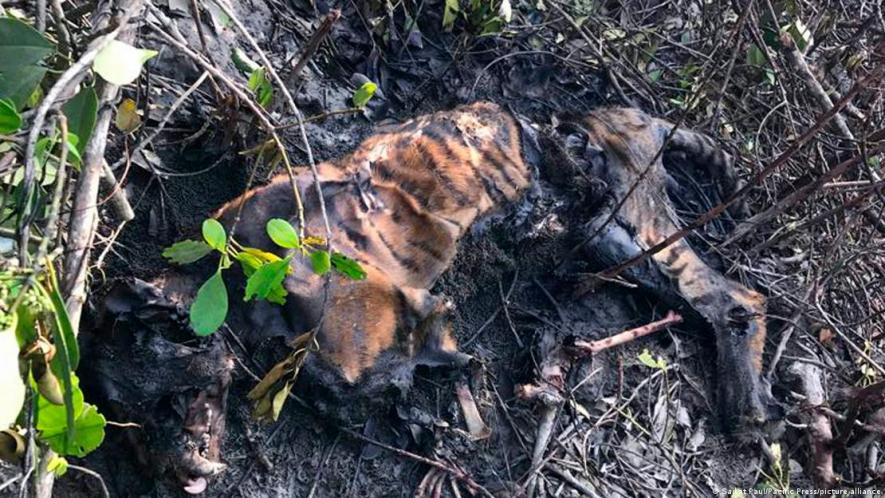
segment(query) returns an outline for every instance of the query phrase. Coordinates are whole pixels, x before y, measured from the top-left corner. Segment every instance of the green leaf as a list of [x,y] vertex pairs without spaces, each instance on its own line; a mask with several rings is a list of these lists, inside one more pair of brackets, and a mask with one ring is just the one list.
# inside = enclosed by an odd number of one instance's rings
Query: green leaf
[[[37,426],[37,430],[55,430],[59,428],[67,427],[66,407],[62,405],[56,405],[41,395],[38,395],[37,404],[38,417]],[[71,377],[72,385],[72,396],[70,405],[75,420],[82,412],[85,405],[83,393],[79,386],[79,379],[74,373]]]
[[204,238],[208,245],[219,252],[224,253],[226,249],[226,233],[224,227],[216,219],[209,218],[204,221],[202,225],[202,233]]
[[18,130],[22,124],[22,119],[16,109],[15,103],[11,99],[5,98],[0,100],[0,134],[10,134]]
[[248,278],[244,297],[244,301],[250,301],[255,295],[260,299],[266,299],[274,292],[279,296],[279,289],[284,289],[283,295],[285,295],[285,290],[281,285],[289,269],[289,265],[291,258],[286,258],[278,261],[264,264],[260,267]]
[[105,435],[106,418],[98,412],[96,407],[91,404],[85,404],[79,416],[74,420],[74,435],[72,439],[66,440],[64,428],[56,428],[41,431],[41,439],[47,443],[53,451],[61,455],[78,457],[84,457],[99,446],[103,442]]
[[0,97],[7,98],[13,101],[19,110],[23,109],[48,70],[38,66],[23,66],[9,71],[0,72]]
[[358,108],[362,108],[366,106],[377,90],[377,86],[374,82],[368,81],[360,86],[354,93],[352,100],[354,106]]
[[131,83],[138,77],[145,62],[156,55],[156,51],[137,48],[123,42],[113,40],[99,52],[93,63],[93,68],[104,80],[119,86]]
[[228,295],[220,269],[201,286],[190,309],[190,316],[191,326],[197,335],[204,336],[214,333],[224,322],[228,309]]
[[65,403],[59,406],[39,393],[37,397],[37,429],[46,440],[49,436],[55,441],[50,443],[51,447],[58,453],[64,455],[69,454],[77,437],[76,431],[77,425],[77,420],[83,413],[85,406],[83,394],[79,386],[79,379],[72,372],[68,380],[70,389],[65,391]]
[[445,0],[444,10],[443,14],[442,25],[446,31],[450,31],[454,25],[455,20],[458,13],[460,9],[459,4],[459,0]]
[[267,107],[271,102],[273,95],[273,89],[271,84],[266,75],[265,69],[263,67],[259,67],[250,74],[247,87],[255,93],[258,103],[263,107]]
[[665,369],[667,366],[666,361],[662,358],[658,357],[656,360],[648,349],[644,349],[638,356],[639,361],[650,368],[657,369]]
[[185,264],[189,264],[199,260],[212,251],[212,247],[202,241],[192,240],[185,240],[176,243],[162,251],[162,256],[172,263],[181,265]]
[[286,220],[278,218],[273,218],[267,222],[266,229],[269,236],[274,243],[281,247],[289,249],[297,249],[301,246],[299,237],[294,227]]
[[330,256],[328,252],[323,250],[317,251],[310,254],[310,258],[313,271],[319,275],[324,275],[330,270],[331,266]]
[[260,264],[277,261],[281,260],[282,258],[273,253],[261,250],[256,248],[250,247],[243,247],[241,253],[247,253],[257,258],[260,262]]
[[[14,423],[23,405],[25,394],[25,386],[20,375],[18,358],[19,354],[19,348],[14,331],[15,327],[14,323],[8,330],[0,331],[0,397],[3,401],[0,405],[0,430],[7,428]],[[13,313],[11,318],[15,321],[17,314]]]
[[77,169],[82,162],[82,160],[80,153],[80,141],[76,134],[71,133],[67,133],[66,141],[68,152],[68,159]]
[[29,108],[34,108],[38,106],[42,102],[44,95],[42,88],[40,86],[36,86],[24,105],[24,107]]
[[79,364],[80,356],[78,342],[68,315],[65,303],[61,295],[54,269],[50,268],[48,273],[49,279],[49,287],[47,291],[53,310],[55,316],[56,326],[54,341],[58,351],[55,357],[58,358],[61,354],[65,354],[68,360],[68,364],[71,371],[76,370]]
[[242,269],[247,278],[252,276],[264,263],[260,258],[250,253],[241,251],[236,254],[235,257],[241,264]]
[[57,477],[61,477],[67,472],[68,468],[68,462],[65,458],[58,455],[52,455],[52,457],[47,465],[47,471],[52,472]]
[[238,47],[235,47],[232,52],[231,57],[234,66],[244,74],[249,75],[260,67],[256,62],[249,58],[247,54]]
[[331,264],[338,272],[354,280],[362,280],[366,278],[366,272],[357,261],[350,258],[338,252],[334,252],[331,257]]
[[0,17],[0,73],[6,73],[25,66],[34,66],[54,52],[54,47],[45,37],[32,27],[17,19],[9,17]]
[[804,53],[813,40],[812,34],[810,30],[800,19],[796,19],[795,21],[784,27],[784,30],[788,32],[794,41],[798,50]]
[[746,60],[747,64],[757,67],[761,67],[765,66],[767,61],[764,53],[757,44],[751,44],[748,48],[747,52],[747,56]]
[[[84,87],[72,98],[61,107],[68,120],[68,127],[69,131],[78,137],[80,146],[84,146],[89,141],[96,121],[97,115],[98,101],[96,93],[93,87]],[[82,149],[78,146],[78,152],[82,153]]]

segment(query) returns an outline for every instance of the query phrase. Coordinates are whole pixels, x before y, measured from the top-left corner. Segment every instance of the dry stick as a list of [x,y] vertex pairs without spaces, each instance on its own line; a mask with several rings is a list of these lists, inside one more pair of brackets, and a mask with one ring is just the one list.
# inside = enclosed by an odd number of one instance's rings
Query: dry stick
[[[133,8],[124,10],[118,21],[119,23],[116,29],[92,42],[88,50],[60,76],[47,93],[35,112],[28,138],[25,153],[25,168],[22,182],[24,186],[23,199],[30,199],[33,194],[36,165],[35,156],[35,148],[43,128],[47,114],[69,87],[76,84],[85,74],[99,52],[108,44],[118,36],[121,31],[127,24],[130,17],[138,10],[134,4],[139,0],[133,0]],[[31,223],[33,215],[28,209],[24,217],[24,221],[19,228],[20,261],[25,265],[26,254]],[[104,142],[106,137],[99,138],[94,132],[87,146],[99,141]],[[88,176],[88,166],[94,166],[84,162],[83,176]],[[105,26],[95,25],[95,33]],[[101,153],[103,154],[103,142]]]
[[[686,109],[672,125],[655,154],[633,182],[624,195],[611,210],[607,217],[599,226],[597,230],[570,250],[568,256],[572,255],[595,239],[616,217],[621,208],[645,179],[664,152],[671,139],[682,125],[688,114],[688,110],[694,107],[702,95],[701,89],[714,77],[714,71],[706,72],[706,67],[713,59],[704,62],[700,71],[704,76],[694,92],[688,97]],[[553,7],[572,25],[590,46],[594,46],[593,42],[576,21],[558,5],[554,3]],[[738,36],[746,21],[751,5],[748,5],[746,11],[739,19],[729,39],[731,43]],[[578,289],[575,297],[579,297],[592,290],[593,286],[584,284]],[[612,278],[598,273],[595,278],[604,281]],[[562,265],[568,260],[567,256],[559,262],[558,266]],[[601,53],[597,53],[597,57],[602,58]],[[714,51],[719,49],[718,44]]]
[[670,310],[664,318],[617,334],[601,340],[589,342],[585,341],[574,341],[570,346],[558,346],[541,362],[540,382],[516,386],[516,396],[525,400],[532,399],[540,401],[544,406],[533,451],[531,468],[527,483],[527,492],[530,497],[534,494],[537,474],[544,465],[544,454],[548,445],[559,409],[564,401],[565,380],[571,363],[575,358],[585,357],[632,341],[663,329],[670,325],[683,321],[682,315]]
[[[113,113],[111,103],[117,99],[118,87],[108,82],[101,82],[99,92],[99,110],[91,138],[84,147],[81,170],[73,203],[68,236],[68,243],[62,287],[67,297],[66,307],[76,331],[78,326],[83,305],[86,299],[85,286],[90,250],[98,216],[96,203],[103,164],[108,132]],[[131,41],[134,37],[134,30],[129,29],[128,22],[130,18],[141,10],[141,0],[132,0],[120,8],[122,13],[116,20],[117,28],[92,44],[92,48],[85,53],[65,74],[76,68],[69,78],[73,79],[76,74],[87,69],[101,48],[119,35],[123,41]],[[57,82],[51,91],[59,88],[53,101],[63,88]],[[28,161],[32,163],[33,159],[29,152]],[[31,131],[38,134],[39,130],[35,127]],[[101,25],[96,25],[95,29],[100,29]],[[48,95],[44,102],[50,100]]]
[[809,444],[812,454],[812,460],[813,467],[811,474],[817,486],[828,489],[833,487],[837,480],[833,470],[833,448],[832,444],[833,436],[830,422],[826,415],[815,408],[827,404],[825,392],[822,382],[823,373],[817,366],[802,362],[796,362],[789,366],[789,372],[796,377],[806,398],[809,413],[807,422]]
[[806,228],[813,226],[833,216],[838,215],[848,209],[856,206],[860,204],[869,197],[882,191],[885,186],[885,181],[881,181],[871,185],[863,192],[837,206],[815,216],[797,225],[789,226],[785,230],[759,245],[754,247],[749,253],[750,256],[758,255],[769,248],[777,244],[794,233],[799,233]]
[[[281,155],[284,164],[289,171],[292,167],[282,141],[266,113],[253,101],[252,97],[241,88],[220,70],[209,62],[201,55],[188,48],[184,43],[177,40],[155,24],[148,22],[148,26],[165,41],[179,50],[225,85],[238,97],[240,101],[245,103],[259,120],[266,131],[271,137]],[[171,26],[171,24],[164,14],[148,2],[149,8],[164,25]],[[293,183],[295,198],[300,220],[303,227],[303,208],[297,188]]]
[[[726,200],[702,214],[692,222],[641,253],[598,274],[600,278],[612,278],[629,268],[644,261],[719,216],[731,205],[781,167],[827,124],[858,92],[868,84],[878,82],[878,79],[885,70],[885,65],[880,65],[866,77],[854,85],[839,101],[835,103],[833,108],[819,117],[817,121],[798,138],[782,153],[745,185],[729,196]],[[845,162],[850,162],[846,169],[859,162],[858,157]],[[880,145],[872,154],[879,153],[884,148]]]
[[755,215],[738,226],[734,231],[731,237],[721,244],[720,248],[733,243],[750,233],[759,225],[769,220],[794,205],[804,200],[819,189],[826,183],[840,176],[861,163],[869,156],[874,156],[885,151],[885,142],[873,149],[866,155],[862,154],[851,158],[835,166],[811,182],[796,190],[779,201],[764,211]]
[[[827,111],[833,107],[833,103],[829,95],[814,75],[805,58],[788,32],[783,32],[780,37],[780,43],[786,55],[787,60],[803,81],[808,89],[812,97],[815,99],[822,110]],[[848,127],[844,117],[840,114],[836,114],[833,118],[833,126],[847,139],[854,142],[854,136]]]
[[[37,251],[35,260],[38,264],[42,264],[49,248],[49,241],[54,238],[50,235],[55,233],[57,228],[60,208],[66,179],[68,148],[67,140],[62,140],[56,176],[56,182],[49,208],[44,234]],[[63,113],[58,113],[57,117],[59,126],[61,132],[61,136],[66,137],[68,133],[68,128],[67,119]]]
[[[287,79],[287,84],[293,84],[297,79],[304,66],[312,59],[322,42],[329,34],[333,26],[341,16],[341,11],[338,9],[332,9],[326,16],[318,28],[313,34],[304,48],[301,55],[298,60],[294,65]],[[292,64],[290,59],[286,64]]]
[[470,477],[466,472],[461,469],[452,467],[443,463],[438,460],[432,459],[404,450],[391,446],[344,427],[338,427],[339,430],[357,439],[402,456],[441,470],[447,473],[457,480],[462,481],[472,492],[479,491],[489,498],[496,498],[493,494]]
[[[267,57],[258,44],[233,11],[227,4],[225,0],[215,0],[217,5],[225,12],[240,32],[247,40],[258,55],[272,79],[279,87],[291,112],[295,117],[298,124],[301,140],[307,155],[308,162],[313,179],[322,218],[324,224],[326,239],[326,251],[332,252],[332,234],[315,160],[306,132],[304,124],[304,118],[285,82],[280,78]],[[287,161],[286,166],[295,195],[299,195],[293,169]],[[326,275],[326,288],[332,273]],[[302,219],[301,220],[302,238],[305,227]],[[324,310],[326,299],[324,298]]]
[[[122,222],[127,222],[132,220],[135,216],[134,211],[126,196],[125,192],[122,187],[122,182],[118,182],[112,170],[105,160],[103,160],[100,182],[105,190],[109,192],[105,198],[98,202],[98,206],[110,201],[110,205],[116,216]],[[125,178],[125,171],[121,181]]]
[[[139,152],[152,143],[152,142],[164,129],[171,117],[186,100],[193,93],[199,88],[209,75],[209,71],[204,71],[197,80],[174,101],[167,112],[157,126],[153,129],[151,133],[137,144],[132,150],[130,155],[134,155]],[[126,158],[122,157],[115,162],[110,168],[111,171],[115,170],[125,162]]]
[[71,36],[69,30],[67,29],[64,11],[61,4],[61,0],[51,0],[51,7],[58,38],[59,53],[66,55],[70,55],[68,53],[71,48]]

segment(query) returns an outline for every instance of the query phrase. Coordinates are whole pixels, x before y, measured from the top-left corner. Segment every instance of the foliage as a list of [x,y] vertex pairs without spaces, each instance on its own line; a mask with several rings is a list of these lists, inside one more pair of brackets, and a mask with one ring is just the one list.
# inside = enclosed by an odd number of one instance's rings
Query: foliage
[[105,419],[94,406],[85,403],[75,371],[79,362],[79,348],[53,272],[51,268],[38,279],[33,273],[9,270],[0,272],[0,312],[4,319],[0,340],[2,347],[0,360],[5,368],[0,388],[9,407],[4,410],[0,426],[4,429],[15,421],[24,401],[26,385],[22,378],[29,379],[30,386],[36,393],[36,426],[40,440],[60,455],[84,456],[101,444],[104,437]]
[[362,84],[355,92],[352,98],[353,105],[357,108],[362,108],[366,106],[369,101],[374,95],[377,90],[377,85],[373,82],[369,81]]
[[148,60],[157,55],[156,51],[137,48],[120,41],[112,40],[99,52],[94,61],[93,68],[102,78],[111,83],[118,85],[125,85],[133,82],[140,74],[143,64]]
[[[83,151],[93,135],[99,107],[94,78],[86,77],[80,87],[72,87],[64,100],[49,102],[38,113],[31,110],[41,106],[45,92],[72,63],[69,54],[58,53],[52,40],[21,19],[3,15],[0,19],[0,149],[5,160],[12,157],[12,163],[4,165],[0,227],[11,232],[43,228],[41,244],[19,250],[17,260],[6,258],[0,260],[0,400],[0,431],[6,439],[21,438],[25,431],[34,431],[40,454],[49,459],[45,468],[59,476],[68,468],[65,456],[83,456],[98,447],[104,439],[105,419],[94,406],[85,402],[76,374],[80,358],[75,325],[71,322],[55,271],[54,255],[61,252],[61,239],[54,238],[59,209],[70,209],[62,195],[64,185],[58,185],[62,148],[66,149],[66,166],[79,167]],[[84,68],[117,85],[129,84],[138,77],[144,63],[157,53],[112,40],[99,51],[91,67]],[[35,117],[49,108],[45,128],[32,144],[26,140]],[[5,254],[16,247],[12,238],[0,236],[2,250]],[[33,176],[26,185],[23,165],[31,158],[34,166]],[[25,425],[22,410],[26,406],[32,409],[33,426]],[[2,456],[14,462],[23,456],[14,450]],[[62,132],[59,115],[66,117],[67,133]],[[33,158],[24,157],[27,150],[32,150]]]
[[30,26],[19,20],[9,17],[0,17],[0,98],[6,98],[12,101],[19,110],[23,108],[34,91],[47,72],[47,68],[42,65],[42,61],[54,52],[54,47],[46,38]]
[[464,19],[467,25],[467,31],[481,36],[499,33],[506,23],[510,22],[512,15],[512,9],[510,0],[470,0],[465,7],[459,0],[445,0],[443,8],[443,15],[442,26],[447,31],[451,31],[459,17]]
[[267,108],[272,101],[273,95],[273,88],[266,74],[266,70],[262,67],[258,67],[252,71],[247,82],[247,86],[256,96],[257,102],[263,107]]
[[191,326],[198,335],[208,335],[214,333],[224,322],[229,308],[228,295],[223,278],[223,271],[231,266],[231,261],[237,261],[247,279],[244,300],[260,299],[282,305],[288,293],[283,284],[286,276],[292,273],[292,263],[295,256],[307,257],[314,272],[322,276],[333,268],[341,274],[355,280],[365,279],[366,274],[358,262],[338,252],[331,253],[319,247],[325,245],[325,240],[315,237],[300,237],[296,229],[287,220],[275,218],[268,221],[265,229],[270,239],[281,248],[294,251],[291,255],[284,257],[256,248],[243,246],[232,237],[228,236],[223,226],[216,219],[208,219],[203,222],[202,233],[204,241],[188,240],[177,242],[163,251],[163,256],[172,263],[179,264],[194,263],[214,251],[221,255],[215,272],[200,288],[190,309]]

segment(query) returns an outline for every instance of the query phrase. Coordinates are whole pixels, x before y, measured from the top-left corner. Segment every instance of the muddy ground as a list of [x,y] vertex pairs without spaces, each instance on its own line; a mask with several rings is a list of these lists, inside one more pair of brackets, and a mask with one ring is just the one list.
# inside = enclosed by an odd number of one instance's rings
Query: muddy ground
[[[483,233],[468,237],[453,267],[434,289],[456,302],[456,332],[464,351],[481,360],[483,369],[474,380],[474,393],[493,435],[482,442],[468,439],[449,379],[437,372],[421,372],[405,407],[416,407],[445,423],[421,434],[419,444],[398,419],[396,407],[372,420],[373,430],[353,427],[386,443],[453,462],[498,497],[518,496],[529,466],[537,421],[536,408],[514,398],[514,385],[533,379],[542,336],[597,338],[660,318],[667,307],[638,291],[611,284],[581,299],[571,298],[566,277],[555,272],[554,256],[564,254],[576,241],[543,236],[516,241],[507,219]],[[581,485],[595,489],[599,496],[711,496],[734,487],[747,488],[763,480],[758,471],[766,466],[757,447],[729,440],[718,421],[715,399],[716,386],[713,339],[701,324],[689,323],[596,357],[572,371],[573,399],[558,417],[549,465],[542,470],[541,489],[550,496],[582,496]],[[334,158],[351,149],[382,119],[401,119],[479,99],[495,101],[546,125],[555,113],[579,113],[599,106],[624,103],[604,71],[518,47],[550,43],[557,34],[545,29],[542,12],[533,10],[506,37],[470,36],[460,24],[454,33],[441,32],[441,3],[420,1],[422,45],[402,43],[403,10],[391,6],[390,14],[351,2],[317,2],[316,9],[342,8],[342,17],[319,52],[305,70],[295,97],[308,117],[348,107],[354,72],[379,82],[384,95],[375,98],[366,114],[333,116],[307,125],[308,137],[318,159]],[[211,87],[205,84],[172,120],[149,156],[132,166],[126,190],[136,209],[136,218],[125,227],[104,261],[103,272],[93,272],[93,286],[126,277],[152,278],[168,266],[159,254],[166,246],[193,233],[206,215],[247,188],[252,162],[237,153],[254,145],[260,137],[250,115],[242,110],[232,119],[215,107]],[[370,445],[340,432],[303,406],[290,401],[276,424],[254,424],[245,395],[256,382],[238,366],[230,397],[223,459],[229,466],[204,495],[215,497],[389,497],[412,496],[429,467]],[[305,3],[241,1],[236,10],[277,67],[296,54],[322,15]],[[149,477],[136,466],[122,428],[109,427],[107,442],[80,463],[102,474],[113,496],[182,496],[173,481]],[[149,64],[154,120],[163,115],[170,102],[200,74],[189,61],[167,47]],[[209,53],[232,74],[238,74],[229,57],[232,47],[248,47],[231,27],[217,30],[204,18]],[[59,483],[58,496],[97,496],[99,489],[91,477],[71,472]],[[191,18],[173,9],[174,19],[195,48],[201,46]],[[263,352],[240,360],[260,376],[275,361]],[[646,348],[669,365],[663,374],[637,359]],[[682,202],[683,213],[699,212],[715,198]],[[295,132],[286,134],[293,156],[305,159]],[[144,33],[140,45],[159,49],[157,38]],[[792,467],[793,486],[806,484],[800,469]],[[108,236],[116,224],[107,212],[103,233]],[[144,162],[166,173],[158,178],[147,171]],[[369,34],[378,21],[389,27]],[[716,226],[704,238],[721,236]],[[115,142],[117,155],[126,146]],[[454,496],[447,486],[442,496]],[[703,177],[695,183],[703,191]]]

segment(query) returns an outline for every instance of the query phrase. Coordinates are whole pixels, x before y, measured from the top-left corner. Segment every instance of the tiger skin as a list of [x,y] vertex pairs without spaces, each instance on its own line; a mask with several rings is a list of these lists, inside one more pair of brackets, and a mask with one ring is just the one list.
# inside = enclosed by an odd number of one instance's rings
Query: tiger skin
[[[308,356],[303,369],[311,380],[306,389],[327,389],[337,405],[326,412],[341,413],[355,405],[354,396],[382,399],[391,389],[402,393],[411,386],[415,365],[460,367],[471,358],[460,352],[452,332],[449,305],[429,290],[451,264],[463,236],[510,206],[532,199],[539,182],[536,170],[542,164],[534,130],[495,104],[479,102],[380,129],[345,157],[316,165],[336,249],[361,263],[367,278],[355,281],[333,275],[328,288],[328,305],[324,314],[324,278],[314,274],[305,260],[297,256],[283,284],[289,293],[283,307],[260,301],[243,306],[235,328],[250,331],[242,336],[282,336],[290,340],[317,326],[317,353]],[[575,132],[566,139],[565,149],[582,174],[605,181],[611,199],[626,199],[618,210],[613,202],[581,228],[586,236],[597,234],[587,246],[592,256],[618,263],[659,242],[678,228],[666,191],[667,175],[657,154],[673,125],[633,109],[600,110],[569,123]],[[716,335],[723,411],[732,422],[756,424],[769,418],[770,395],[760,375],[765,334],[765,300],[760,294],[724,277],[704,263],[683,240],[654,255],[650,261],[623,274],[659,297],[682,299],[710,324]],[[264,232],[267,220],[280,217],[299,224],[289,177],[282,175],[221,207],[215,215],[230,231],[237,218],[235,237],[241,244],[285,255]],[[731,170],[731,160],[708,137],[678,129],[669,139],[667,151],[686,154],[707,165],[730,191],[739,185]],[[293,179],[303,196],[306,234],[324,235],[324,226],[311,173],[305,170]],[[194,459],[200,466],[179,458],[176,470],[188,490],[197,482],[203,486],[218,453]],[[205,424],[193,423],[184,430],[186,442],[221,436],[209,428],[223,426],[223,419]],[[223,417],[224,406],[194,404],[188,409],[188,421]],[[542,167],[562,177],[563,165],[548,161]],[[648,165],[647,175],[630,196],[625,195]],[[584,186],[565,174],[565,185]],[[600,226],[614,212],[611,223]]]
[[[689,130],[675,128],[672,124],[634,109],[613,108],[594,112],[573,123],[578,129],[577,137],[571,136],[569,154],[588,165],[591,175],[606,181],[612,201],[587,225],[587,233],[597,238],[586,247],[589,255],[615,265],[657,244],[680,229],[667,192],[668,176],[662,160],[666,154],[675,153],[690,157],[708,168],[710,175],[718,181],[724,197],[740,188],[743,183],[734,175],[733,159],[706,136]],[[645,268],[628,269],[625,275],[649,290],[668,289],[667,285],[711,326],[716,338],[720,404],[723,417],[731,429],[752,429],[779,415],[779,406],[771,396],[769,385],[761,375],[766,334],[766,307],[763,295],[727,278],[703,262],[684,238],[654,254]],[[729,211],[736,216],[746,216],[746,207],[738,203]],[[644,179],[636,185],[636,179],[644,173]],[[609,215],[621,203],[614,217]]]
[[[495,104],[481,102],[414,119],[379,131],[346,157],[317,165],[336,249],[360,262],[368,276],[363,282],[336,278],[331,283],[329,309],[317,333],[319,356],[349,384],[357,384],[383,355],[399,358],[407,370],[416,364],[463,366],[469,357],[459,352],[443,300],[429,291],[453,260],[460,240],[472,225],[520,200],[534,183],[538,149],[530,128]],[[606,182],[611,198],[625,199],[613,219],[589,247],[591,253],[619,252],[626,258],[652,246],[679,229],[666,191],[667,177],[659,152],[674,125],[634,109],[613,108],[596,111],[572,123],[579,131],[568,149],[578,163],[586,162],[589,174]],[[739,380],[720,383],[723,413],[732,425],[758,424],[769,418],[772,399],[760,376],[766,331],[764,296],[724,276],[704,263],[683,239],[652,256],[653,272],[627,271],[652,292],[675,292],[711,325],[716,335],[720,377]],[[298,221],[289,180],[283,175],[222,207],[215,216],[229,227],[242,202],[242,218],[250,221],[236,235],[244,245],[268,249],[274,248],[263,228],[267,219],[278,217]],[[252,315],[258,327],[307,331],[320,322],[323,279],[313,274],[308,265],[296,262],[284,285],[290,294],[283,314],[267,313],[268,304],[259,303]],[[709,137],[678,128],[668,140],[667,152],[679,151],[707,166],[726,192],[739,188],[730,156],[719,149]],[[324,230],[311,176],[305,172],[296,181],[305,194],[306,233],[321,234]],[[609,217],[604,211],[588,224],[588,233],[597,231]],[[628,197],[627,192],[655,157],[645,176]],[[403,389],[410,385],[410,373],[404,372]],[[584,150],[575,150],[574,143],[583,144]]]

